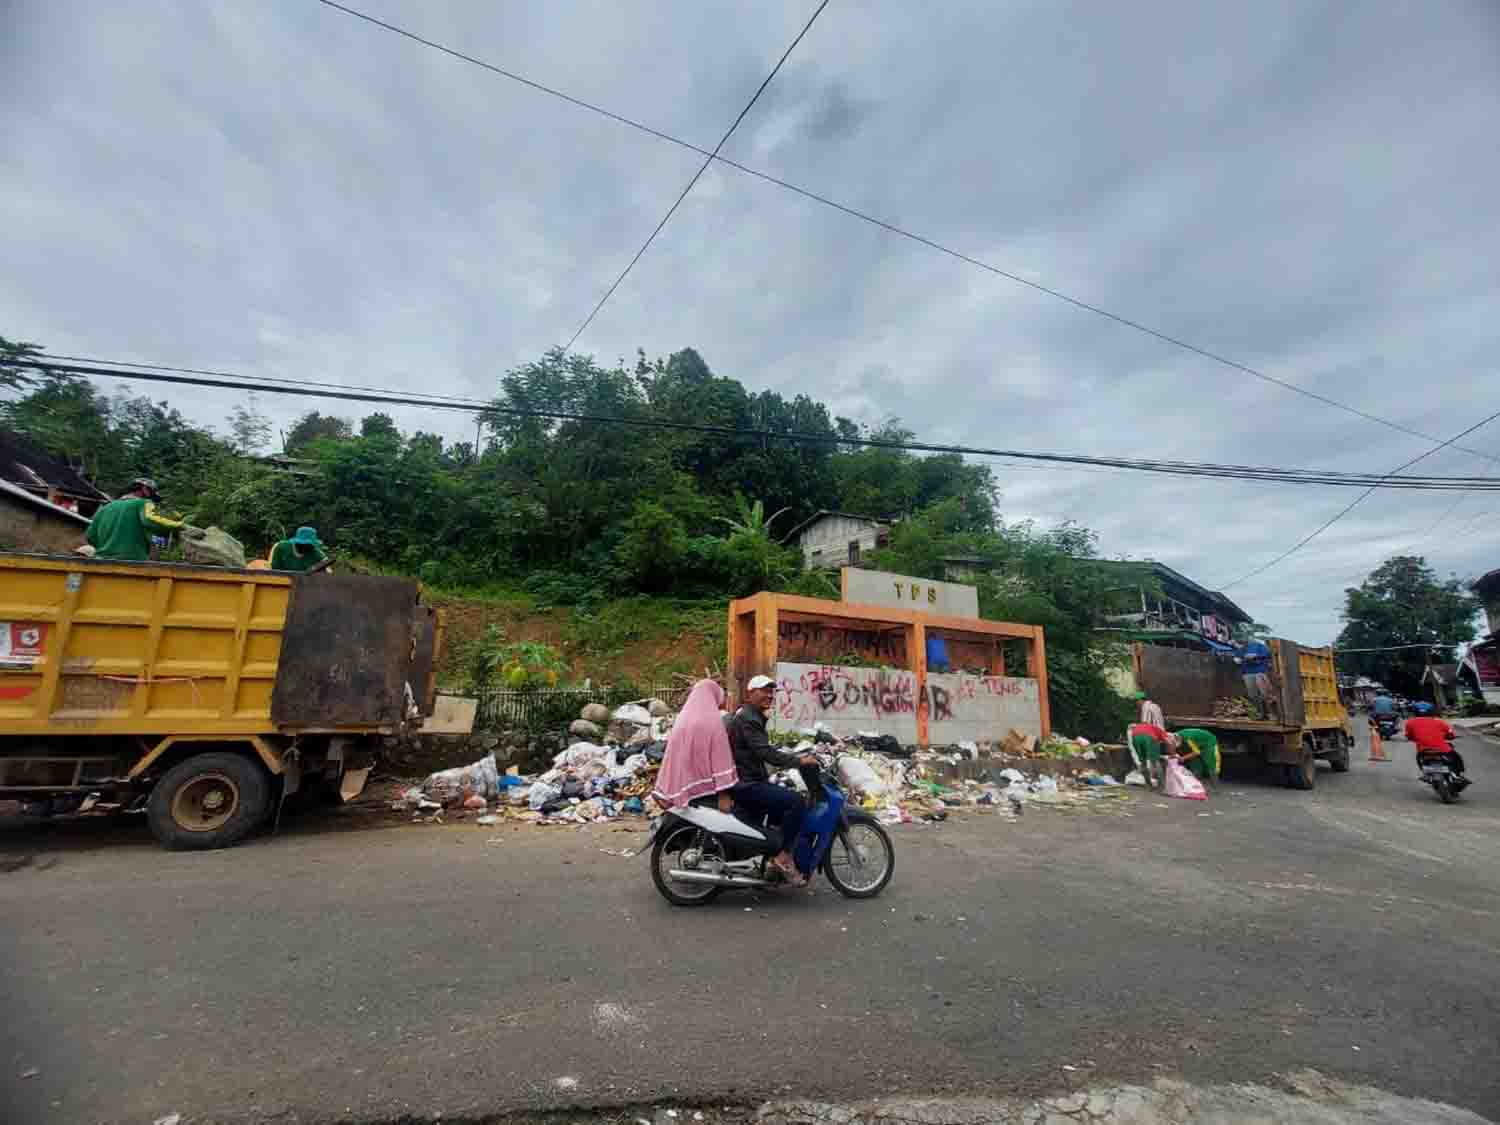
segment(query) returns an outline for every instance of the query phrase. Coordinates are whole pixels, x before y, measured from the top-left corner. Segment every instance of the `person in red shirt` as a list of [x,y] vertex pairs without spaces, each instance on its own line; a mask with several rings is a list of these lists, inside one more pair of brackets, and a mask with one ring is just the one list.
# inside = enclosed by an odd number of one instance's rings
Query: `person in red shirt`
[[1413,743],[1419,760],[1423,753],[1445,754],[1450,756],[1450,763],[1456,774],[1463,775],[1464,765],[1462,757],[1453,749],[1449,740],[1454,737],[1454,729],[1445,721],[1434,716],[1417,716],[1407,720],[1404,730],[1405,737]]
[[1162,759],[1164,751],[1176,745],[1176,738],[1158,725],[1147,723],[1136,723],[1129,726],[1127,733],[1129,744],[1140,766],[1140,770],[1148,788],[1156,789],[1165,783],[1165,769]]

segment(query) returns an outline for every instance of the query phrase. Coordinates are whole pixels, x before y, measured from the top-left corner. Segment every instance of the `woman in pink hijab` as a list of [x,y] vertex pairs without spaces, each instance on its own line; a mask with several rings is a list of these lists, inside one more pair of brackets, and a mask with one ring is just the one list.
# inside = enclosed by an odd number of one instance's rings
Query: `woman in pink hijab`
[[719,808],[727,812],[730,806],[729,790],[738,780],[729,742],[720,710],[725,696],[723,688],[715,681],[704,678],[695,685],[671,729],[662,766],[652,796],[667,808],[685,805],[699,798],[719,793]]

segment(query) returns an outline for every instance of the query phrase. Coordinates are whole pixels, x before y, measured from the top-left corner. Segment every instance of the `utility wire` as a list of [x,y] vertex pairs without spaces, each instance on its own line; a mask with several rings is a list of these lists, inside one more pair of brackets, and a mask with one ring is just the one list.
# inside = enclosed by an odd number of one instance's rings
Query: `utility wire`
[[801,30],[787,47],[780,58],[712,150],[708,155],[637,252],[604,294],[570,339],[565,350],[570,350],[633,269],[710,165],[719,155],[720,151],[745,118],[831,0],[821,0]]
[[[315,0],[325,6],[416,43],[475,66],[648,135],[705,157],[707,163],[715,160],[738,171],[1004,279],[1026,287],[1220,365],[1409,436],[1436,442],[1438,437],[1350,405],[1135,320],[987,262],[820,193],[736,161],[688,141],[436,41],[333,0]],[[1454,443],[1455,449],[1500,465],[1500,457]]]
[[[1288,549],[1265,564],[1221,587],[1226,590],[1264,572],[1299,550],[1346,515],[1378,488],[1382,485],[1377,481],[1352,501],[1342,510]],[[1469,427],[1450,439],[1407,461],[1392,471],[1393,475],[1431,456],[1500,417],[1499,410],[1479,422]]]
[[104,377],[226,389],[475,412],[489,418],[510,417],[703,433],[731,439],[757,438],[824,445],[895,449],[900,451],[997,457],[1048,464],[1101,466],[1171,475],[1355,487],[1368,485],[1367,493],[1377,487],[1440,490],[1475,489],[1500,492],[1500,480],[1454,477],[1401,477],[1394,472],[1380,475],[1328,473],[1323,471],[1029,451],[755,428],[743,428],[642,417],[633,418],[587,414],[570,411],[515,408],[454,396],[411,396],[373,388],[352,388],[344,385],[275,377],[273,381],[255,381],[205,369],[179,368],[175,374],[162,370],[130,370],[148,365],[117,363],[112,366],[58,362],[46,356],[26,362],[60,374]]

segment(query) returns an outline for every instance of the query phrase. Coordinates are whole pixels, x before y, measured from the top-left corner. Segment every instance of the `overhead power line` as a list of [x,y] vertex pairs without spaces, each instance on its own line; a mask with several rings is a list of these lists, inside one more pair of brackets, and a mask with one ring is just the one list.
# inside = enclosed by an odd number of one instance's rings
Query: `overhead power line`
[[482,400],[443,395],[405,395],[377,388],[358,388],[340,384],[274,377],[253,378],[195,368],[168,369],[163,366],[95,361],[89,364],[58,361],[47,355],[26,363],[60,374],[127,379],[259,393],[268,393],[472,412],[491,418],[508,417],[702,433],[733,439],[753,438],[809,444],[882,448],[914,452],[996,457],[1046,464],[1098,466],[1180,476],[1353,487],[1441,490],[1471,489],[1500,492],[1500,480],[1464,477],[1416,477],[1330,472],[1272,467],[1114,457],[1007,449],[758,428],[744,428],[668,420],[646,416],[630,418],[565,411],[506,407]]
[[[1009,281],[1031,289],[1225,367],[1411,437],[1436,442],[1440,438],[1309,389],[1232,358],[1034,280],[999,267],[929,237],[911,231],[858,208],[747,165],[693,143],[606,108],[335,1],[317,0],[322,5],[408,40],[603,117],[657,139],[695,153],[787,191]],[[1453,448],[1500,465],[1500,457],[1454,443]]]
[[[1259,567],[1220,588],[1226,590],[1268,570],[1306,545],[1340,520],[1378,488],[1381,484],[1378,480],[1352,501],[1343,509],[1281,554]],[[1479,422],[1467,428],[1452,438],[1405,462],[1392,471],[1394,475],[1435,454],[1500,417],[1499,410]],[[1476,485],[1474,490],[1489,490],[1484,486]],[[1492,483],[1486,478],[1478,478],[1486,482],[1486,486]]]
[[694,174],[640,248],[599,300],[567,343],[566,350],[570,350],[636,265],[733,134],[745,118],[829,3],[829,0],[821,0],[801,30],[787,47],[777,62]]

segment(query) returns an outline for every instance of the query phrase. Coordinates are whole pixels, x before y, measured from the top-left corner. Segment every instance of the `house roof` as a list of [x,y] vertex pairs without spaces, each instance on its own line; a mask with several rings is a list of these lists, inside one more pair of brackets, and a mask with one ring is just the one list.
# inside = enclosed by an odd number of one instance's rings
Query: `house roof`
[[28,438],[12,430],[0,429],[0,480],[8,481],[24,489],[45,491],[53,489],[75,497],[89,499],[108,499],[109,497],[61,459],[47,452]]
[[1486,596],[1496,593],[1500,593],[1500,568],[1490,571],[1471,582],[1471,588],[1482,596]]
[[1126,560],[1093,560],[1108,566],[1135,567],[1145,566],[1161,577],[1181,585],[1197,594],[1207,602],[1218,607],[1231,620],[1249,623],[1254,618],[1221,592],[1209,590],[1166,565],[1154,560],[1144,560],[1137,562]]
[[92,521],[87,517],[51,502],[33,492],[4,480],[0,480],[0,493],[23,500],[29,504],[52,514],[75,521],[86,528]]
[[809,526],[826,517],[832,516],[856,520],[880,527],[888,526],[886,521],[865,515],[851,513],[835,510],[819,510],[812,515],[788,531],[782,541],[786,542],[791,540],[800,532]]

